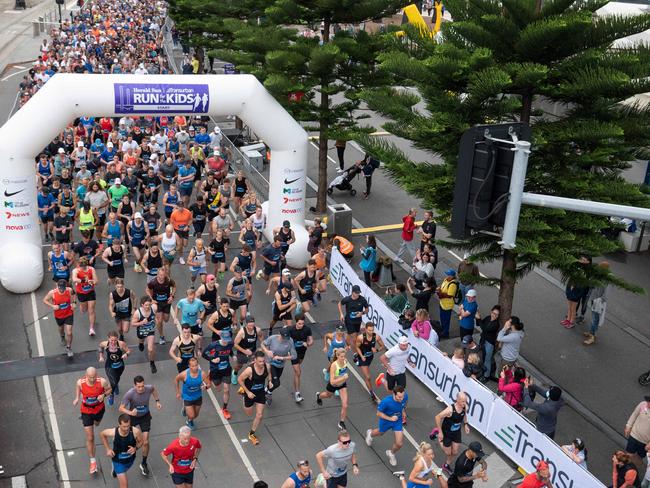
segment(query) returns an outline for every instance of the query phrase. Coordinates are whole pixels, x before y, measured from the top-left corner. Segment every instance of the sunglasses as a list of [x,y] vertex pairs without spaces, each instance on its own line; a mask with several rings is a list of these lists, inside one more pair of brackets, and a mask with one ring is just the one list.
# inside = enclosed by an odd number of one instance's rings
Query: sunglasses
[[349,439],[345,441],[338,441],[342,444],[345,445],[349,445],[351,443],[351,439]]

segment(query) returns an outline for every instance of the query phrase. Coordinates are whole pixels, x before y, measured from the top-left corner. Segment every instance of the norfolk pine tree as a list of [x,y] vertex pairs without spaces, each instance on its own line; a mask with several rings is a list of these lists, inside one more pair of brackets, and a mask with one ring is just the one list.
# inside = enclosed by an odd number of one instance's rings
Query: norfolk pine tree
[[[412,93],[386,88],[369,91],[363,95],[371,107],[392,120],[384,128],[442,159],[440,164],[425,162],[416,165],[392,144],[360,136],[364,145],[380,156],[392,178],[427,206],[437,209],[439,220],[449,225],[460,137],[464,131],[475,125],[514,121],[531,123],[533,135],[525,191],[566,197],[644,207],[650,206],[650,199],[619,175],[637,159],[648,159],[650,138],[650,109],[636,104],[620,103],[632,96],[650,91],[650,52],[649,48],[609,49],[614,40],[650,29],[650,16],[598,18],[593,12],[605,3],[550,0],[542,2],[534,0],[449,0],[444,3],[455,21],[443,24],[443,42],[438,44],[410,29],[410,43],[395,43],[393,51],[381,56],[381,65],[404,84],[416,87],[427,110],[417,111],[413,106],[421,99]],[[522,206],[516,249],[510,251],[501,249],[497,237],[481,233],[455,245],[470,251],[480,262],[502,260],[501,276],[486,281],[500,285],[499,300],[504,318],[510,317],[516,281],[543,262],[577,284],[611,283],[636,291],[640,289],[594,266],[585,268],[577,263],[579,255],[597,256],[620,249],[620,245],[604,236],[602,231],[612,227],[607,218],[559,210]],[[554,104],[561,108],[559,117],[542,110]]]

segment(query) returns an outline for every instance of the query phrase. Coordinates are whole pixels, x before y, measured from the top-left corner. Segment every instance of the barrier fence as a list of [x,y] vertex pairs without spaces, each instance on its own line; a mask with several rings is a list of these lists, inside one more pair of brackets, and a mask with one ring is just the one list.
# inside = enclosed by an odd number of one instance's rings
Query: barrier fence
[[330,267],[330,274],[332,282],[343,296],[350,295],[352,286],[358,285],[369,304],[369,313],[363,318],[375,323],[376,329],[388,347],[396,344],[400,336],[407,335],[412,346],[410,359],[417,367],[410,369],[414,376],[430,390],[450,405],[461,390],[468,395],[467,415],[471,426],[486,437],[495,447],[527,472],[534,472],[540,459],[547,461],[550,468],[553,486],[557,488],[605,488],[600,481],[569,458],[554,441],[538,431],[531,422],[479,382],[464,375],[441,351],[422,339],[414,337],[410,331],[403,331],[396,316],[379,296],[367,286],[337,250],[333,248]]

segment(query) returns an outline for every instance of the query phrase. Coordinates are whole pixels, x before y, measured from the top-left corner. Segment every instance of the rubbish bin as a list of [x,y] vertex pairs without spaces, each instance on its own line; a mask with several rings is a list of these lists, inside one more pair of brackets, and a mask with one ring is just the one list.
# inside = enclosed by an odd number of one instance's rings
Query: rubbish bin
[[347,204],[336,204],[334,205],[328,205],[327,209],[328,235],[337,234],[351,240],[352,232],[352,210]]

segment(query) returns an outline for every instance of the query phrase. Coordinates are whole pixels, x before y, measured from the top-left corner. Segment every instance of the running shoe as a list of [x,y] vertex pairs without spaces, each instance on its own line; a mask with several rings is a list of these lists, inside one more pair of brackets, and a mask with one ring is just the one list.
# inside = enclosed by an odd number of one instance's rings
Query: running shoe
[[96,460],[94,461],[90,461],[89,470],[90,474],[96,474],[98,470],[97,464]]
[[358,366],[359,366],[359,356],[356,352],[353,356],[353,363]]
[[69,359],[73,358],[74,354],[70,347],[67,347],[66,345],[66,352],[67,356]]
[[143,476],[147,477],[150,475],[150,471],[147,463],[143,461],[139,466],[142,474]]
[[157,372],[157,368],[154,362],[151,362],[150,365],[151,372],[152,374],[156,374]]
[[113,390],[113,394],[115,395],[119,395],[120,390],[119,389],[119,385],[118,386],[117,384]]
[[96,336],[95,331],[93,327],[90,327],[89,330],[89,336]]
[[272,395],[271,393],[267,393],[266,396],[266,405],[270,407],[272,403]]
[[372,429],[367,429],[365,439],[366,444],[369,446],[373,445],[372,444],[373,439],[371,433],[372,433]]
[[180,257],[179,259],[179,263],[183,265],[187,264],[186,263],[183,257]]
[[339,420],[337,424],[337,426],[339,429],[340,430],[347,430],[347,428],[345,422],[343,420]]
[[436,427],[437,428],[433,428],[429,435],[430,440],[436,440],[439,432],[439,429]]
[[159,338],[159,345],[165,345],[166,343],[165,336],[161,335]]
[[144,351],[144,343],[139,343],[138,346],[139,351]]
[[67,345],[66,340],[64,335],[61,335],[60,338],[61,342],[61,346],[65,347]]
[[303,401],[304,399],[301,394],[301,393],[297,391],[297,392],[294,393],[294,398],[296,403],[299,403]]
[[389,460],[389,464],[392,466],[396,466],[397,464],[397,460],[393,452],[389,449],[390,450],[386,450],[385,453],[387,456]]
[[323,368],[322,371],[324,377],[327,381],[327,376],[328,372],[326,368]]
[[113,468],[111,471],[111,474],[113,478],[117,478],[117,474]]
[[192,431],[195,430],[195,425],[193,421],[194,420],[188,420],[187,419],[186,424]]
[[222,411],[223,416],[226,420],[230,420],[232,416],[230,412],[229,412],[227,408],[223,408]]
[[119,340],[122,341],[126,340],[124,339],[124,335],[122,334],[119,335]]
[[346,172],[345,171],[344,169],[338,168],[336,171],[338,174]]
[[385,377],[385,373],[381,373],[376,377],[375,382],[376,386],[379,387],[382,385]]
[[375,391],[370,391],[370,395],[371,401],[373,401],[375,403],[379,403],[379,401],[380,401],[378,397],[374,392]]
[[393,475],[397,477],[398,479],[403,480],[405,479],[405,472],[403,471],[395,471],[397,472],[393,472]]
[[111,406],[114,404],[114,395],[112,392],[108,397],[108,405]]
[[237,383],[237,373],[235,373],[234,370],[231,374],[231,384],[236,385]]
[[257,446],[260,442],[255,433],[249,433],[248,436],[249,441],[255,446]]
[[258,271],[255,276],[256,281],[257,280],[260,280],[262,278],[263,270],[258,270]]
[[181,415],[184,417],[186,417],[186,410],[184,406],[183,406],[181,410]]
[[316,403],[320,406],[322,406],[323,403],[321,398],[320,397],[320,392],[317,392],[316,395]]

